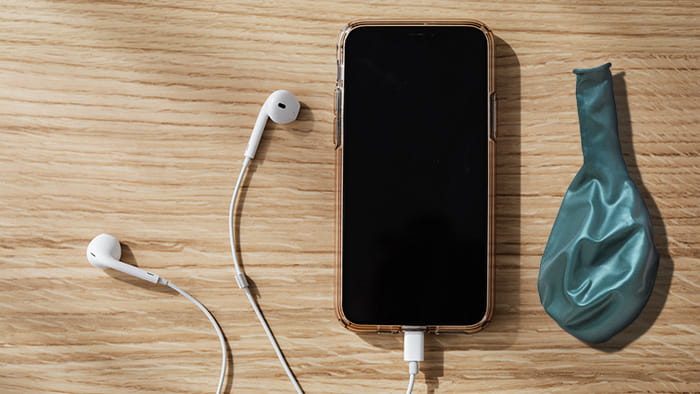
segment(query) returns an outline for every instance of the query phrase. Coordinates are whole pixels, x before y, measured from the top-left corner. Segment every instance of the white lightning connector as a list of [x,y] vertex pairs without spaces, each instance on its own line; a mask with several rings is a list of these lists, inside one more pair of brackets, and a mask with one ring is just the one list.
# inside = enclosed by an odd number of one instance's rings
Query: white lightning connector
[[409,362],[409,383],[406,393],[411,394],[412,392],[415,381],[415,377],[418,373],[419,367],[418,363],[424,361],[424,327],[404,327],[404,361]]

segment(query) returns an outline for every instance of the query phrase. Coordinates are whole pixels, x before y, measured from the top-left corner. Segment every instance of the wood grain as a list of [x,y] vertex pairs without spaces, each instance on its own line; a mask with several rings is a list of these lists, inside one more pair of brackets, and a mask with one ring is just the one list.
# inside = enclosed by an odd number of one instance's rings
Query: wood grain
[[[692,1],[491,1],[336,2],[332,1],[25,1],[2,1],[0,19],[0,391],[4,393],[212,392],[218,375],[219,346],[212,329],[198,310],[179,295],[119,275],[114,279],[87,264],[84,254],[88,241],[99,232],[109,232],[124,242],[125,260],[162,275],[198,297],[216,315],[228,337],[234,362],[227,384],[233,392],[286,392],[292,390],[242,292],[235,286],[227,242],[226,211],[235,174],[259,106],[270,91],[282,88],[294,91],[304,104],[299,121],[267,131],[244,191],[239,220],[242,261],[258,289],[260,304],[306,392],[397,392],[405,389],[407,373],[398,336],[356,335],[340,327],[333,314],[334,167],[332,130],[336,35],[348,20],[362,18],[473,18],[486,22],[497,36],[498,145],[496,310],[494,323],[480,334],[432,336],[415,392],[700,392],[700,245],[698,241],[700,178],[700,8]],[[633,325],[604,346],[589,347],[562,331],[540,307],[536,286],[539,259],[565,189],[581,163],[572,68],[594,66],[612,61],[626,161],[652,212],[656,241],[662,256],[658,280],[650,303]]]

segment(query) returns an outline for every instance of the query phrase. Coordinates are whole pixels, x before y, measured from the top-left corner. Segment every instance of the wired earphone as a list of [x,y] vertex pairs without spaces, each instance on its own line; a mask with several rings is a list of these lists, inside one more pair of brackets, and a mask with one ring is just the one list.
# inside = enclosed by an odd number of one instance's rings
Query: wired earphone
[[[251,161],[255,155],[268,119],[280,124],[290,123],[297,118],[300,107],[300,103],[293,94],[285,90],[277,90],[266,99],[257,117],[251,136],[244,154],[242,167],[234,187],[228,214],[229,237],[231,252],[235,269],[235,279],[238,286],[243,289],[252,307],[271,343],[278,358],[297,393],[303,393],[302,389],[290,368],[259,307],[248,286],[248,282],[238,260],[233,223],[235,207],[242,182]],[[218,322],[205,306],[188,293],[169,281],[153,273],[120,261],[121,253],[121,247],[119,241],[113,236],[106,234],[100,234],[91,241],[87,248],[87,259],[93,266],[103,269],[114,269],[149,282],[168,286],[195,304],[206,316],[212,324],[220,340],[222,355],[220,374],[216,393],[220,394],[225,380],[227,359],[226,352],[226,341]]]

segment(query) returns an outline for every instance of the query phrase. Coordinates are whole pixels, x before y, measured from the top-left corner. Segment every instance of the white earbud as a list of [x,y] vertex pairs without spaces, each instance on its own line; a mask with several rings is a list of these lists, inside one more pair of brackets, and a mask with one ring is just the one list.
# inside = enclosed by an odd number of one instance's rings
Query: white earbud
[[293,94],[285,90],[277,90],[267,98],[260,111],[256,121],[247,147],[244,156],[252,160],[255,155],[268,119],[269,118],[276,123],[283,124],[290,123],[296,119],[300,108],[300,103]]
[[159,276],[153,273],[144,270],[129,264],[124,263],[119,260],[121,256],[121,246],[118,240],[113,236],[106,234],[100,234],[94,238],[88,245],[86,254],[89,262],[94,266],[101,269],[111,268],[132,276],[154,283],[158,283]]

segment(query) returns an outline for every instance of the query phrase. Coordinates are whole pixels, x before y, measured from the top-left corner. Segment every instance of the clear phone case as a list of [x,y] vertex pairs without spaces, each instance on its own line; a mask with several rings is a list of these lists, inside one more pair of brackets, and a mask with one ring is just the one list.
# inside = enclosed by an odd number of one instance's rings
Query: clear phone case
[[355,332],[400,332],[402,325],[383,325],[357,324],[346,318],[342,308],[342,247],[343,165],[343,108],[344,68],[345,60],[344,51],[345,41],[349,33],[354,29],[365,26],[461,26],[477,28],[486,35],[488,52],[488,93],[489,129],[483,134],[488,140],[488,184],[487,265],[487,293],[486,312],[481,320],[476,324],[465,326],[435,325],[426,327],[428,332],[455,332],[472,333],[482,330],[490,321],[493,313],[494,253],[494,231],[495,147],[496,125],[494,68],[494,38],[489,28],[481,22],[474,20],[361,20],[348,23],[340,32],[337,47],[337,74],[334,111],[335,118],[334,127],[334,140],[336,148],[335,172],[336,226],[335,252],[336,256],[335,279],[335,307],[336,315],[342,325]]

